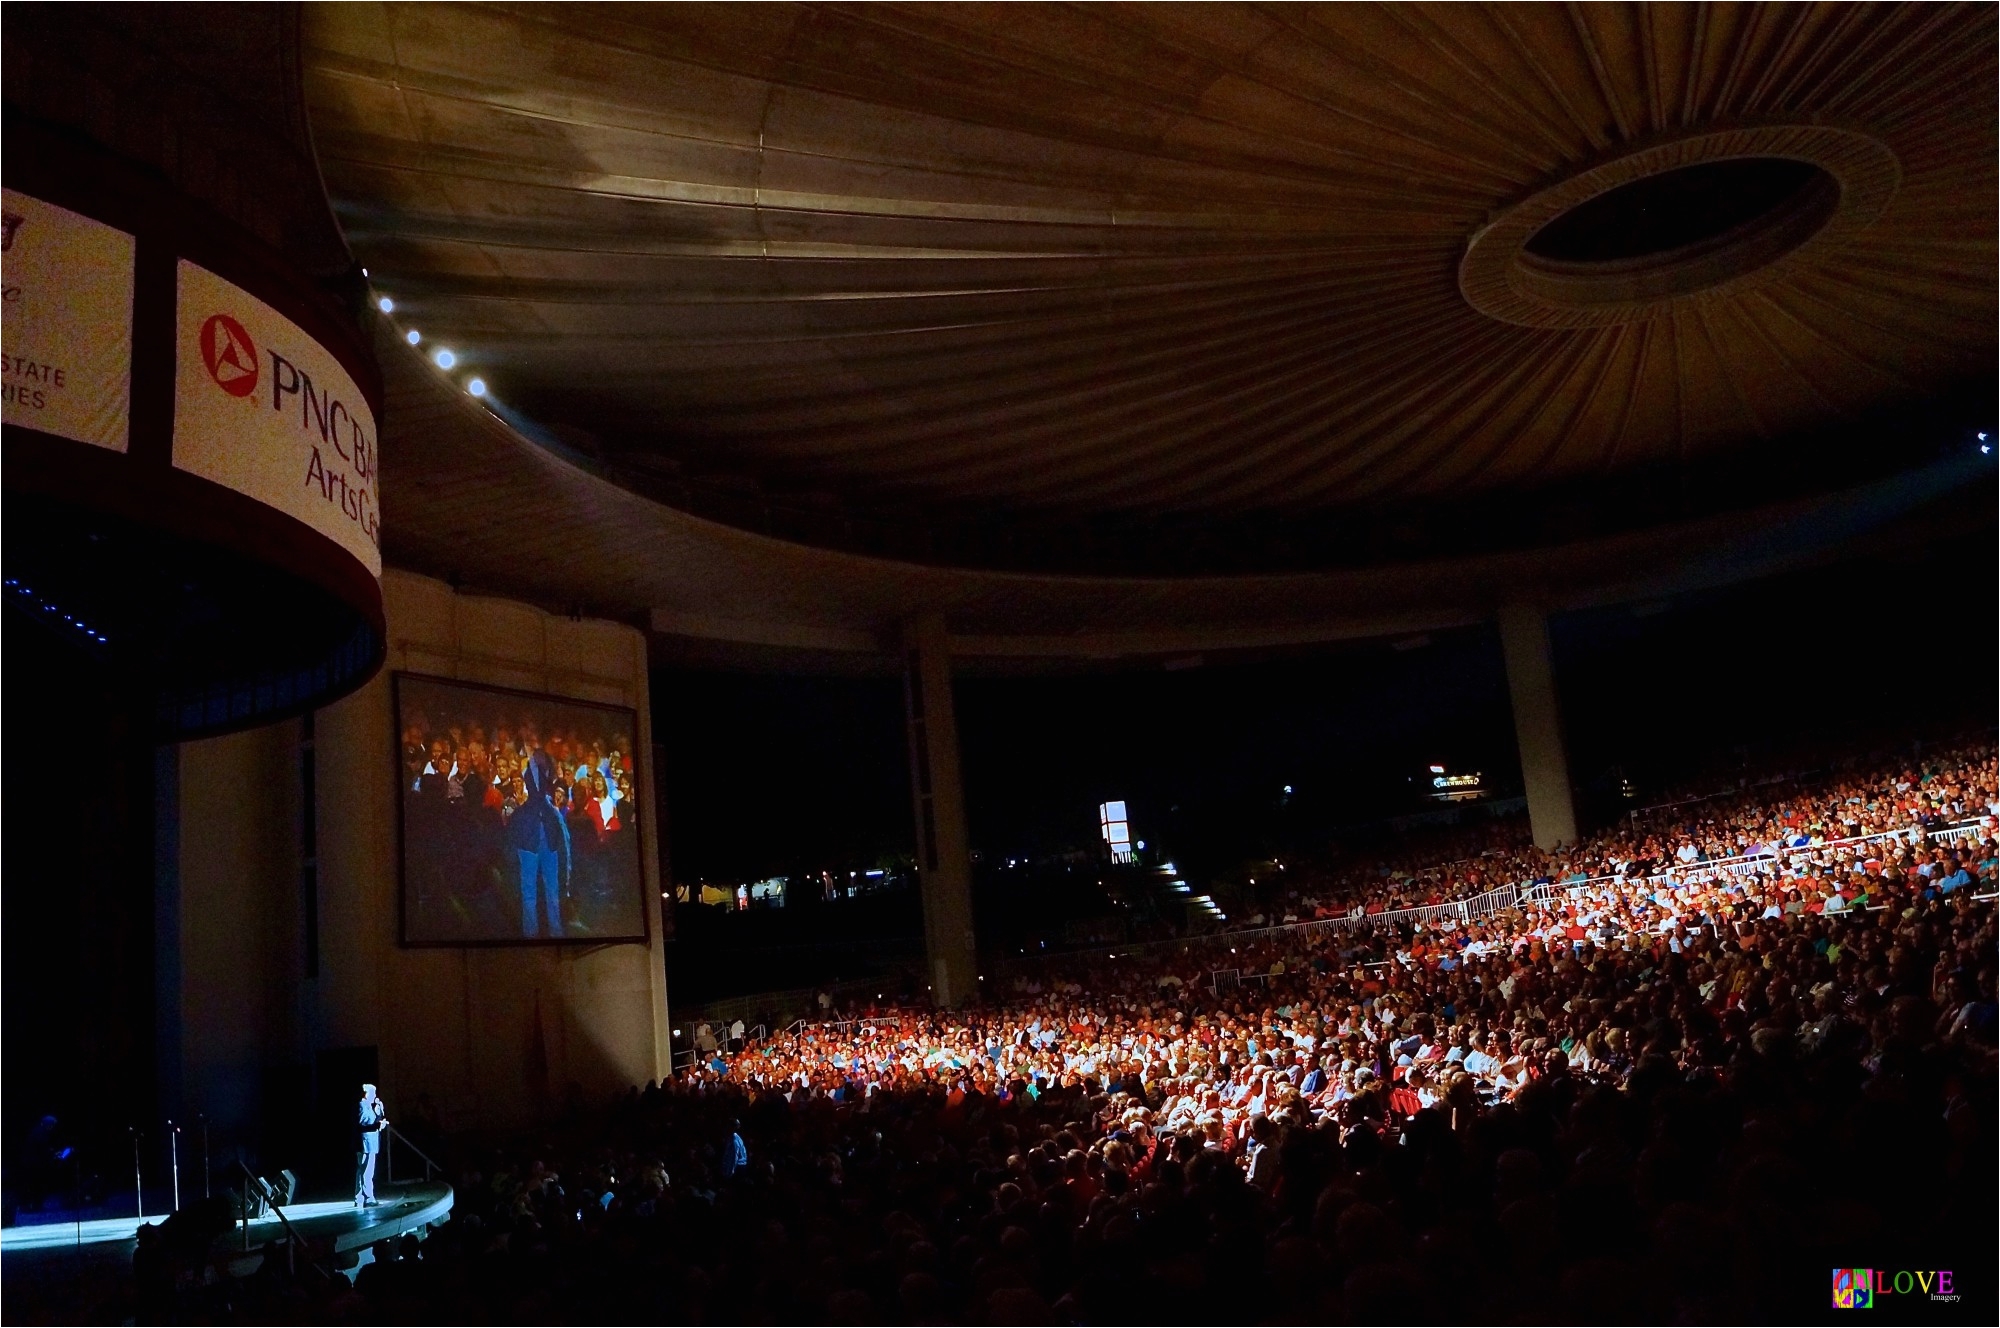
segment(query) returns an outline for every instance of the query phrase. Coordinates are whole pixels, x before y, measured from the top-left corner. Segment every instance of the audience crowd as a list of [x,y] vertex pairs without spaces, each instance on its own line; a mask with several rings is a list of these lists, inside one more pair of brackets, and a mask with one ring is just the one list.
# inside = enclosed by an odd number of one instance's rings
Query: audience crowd
[[1518,816],[1429,829],[1407,837],[1391,852],[1350,851],[1319,862],[1274,863],[1253,896],[1261,902],[1232,915],[1230,929],[1243,930],[1363,912],[1376,913],[1458,901],[1509,885],[1636,876],[1751,858],[1769,858],[1914,828],[1933,830],[1987,811],[1995,798],[1994,775],[1972,752],[1946,750],[1925,764],[1903,759],[1859,763],[1839,774],[1786,788],[1763,786],[1667,803],[1634,812],[1602,833],[1546,853],[1533,847],[1526,818]]
[[536,752],[547,751],[557,774],[548,792],[557,809],[570,817],[578,831],[616,832],[631,815],[633,769],[630,736],[552,730],[544,737],[534,716],[497,720],[490,733],[478,720],[435,726],[424,715],[415,715],[402,731],[402,752],[407,806],[441,815],[460,813],[470,818],[490,813],[496,829],[527,802],[526,769]]
[[1543,879],[1519,904],[1477,917],[1377,917],[1195,941],[1164,952],[1050,959],[965,1010],[881,1009],[706,1055],[704,1064],[532,1138],[458,1149],[454,1219],[325,1292],[270,1268],[203,1309],[217,1318],[406,1322],[1045,1323],[1794,1321],[1825,1306],[1829,1267],[1992,1267],[1995,1154],[1995,753],[1989,745],[1787,793],[1702,806],[1694,818],[1628,823],[1552,856],[1515,848],[1464,883]]

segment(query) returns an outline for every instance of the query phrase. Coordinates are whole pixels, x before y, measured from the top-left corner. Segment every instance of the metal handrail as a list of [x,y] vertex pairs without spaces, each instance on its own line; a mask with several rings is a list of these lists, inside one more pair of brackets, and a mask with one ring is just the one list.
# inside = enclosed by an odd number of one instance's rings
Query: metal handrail
[[737,1017],[749,1021],[767,1008],[780,1014],[805,1009],[809,1022],[817,1009],[816,997],[824,991],[837,1001],[850,996],[866,996],[896,984],[906,975],[899,971],[869,977],[819,983],[812,986],[751,993],[674,1010],[676,1022],[691,1029],[694,1024],[705,1021],[714,1026],[726,1027]]
[[[278,1218],[287,1236],[288,1269],[295,1274],[297,1253],[304,1245],[304,1239],[282,1211],[282,1205],[267,1193],[265,1201],[272,1214]],[[244,1247],[248,1250],[248,1237],[253,1194],[267,1190],[269,1183],[252,1171],[239,1157],[235,1163],[245,1176],[243,1218]],[[308,1264],[330,1281],[335,1274],[308,1252]]]
[[[385,1123],[383,1127],[392,1140],[400,1140],[413,1152],[423,1160],[426,1169],[424,1179],[428,1182],[435,1173],[444,1169],[392,1124]],[[384,1162],[385,1178],[393,1182],[393,1164],[386,1157]]]

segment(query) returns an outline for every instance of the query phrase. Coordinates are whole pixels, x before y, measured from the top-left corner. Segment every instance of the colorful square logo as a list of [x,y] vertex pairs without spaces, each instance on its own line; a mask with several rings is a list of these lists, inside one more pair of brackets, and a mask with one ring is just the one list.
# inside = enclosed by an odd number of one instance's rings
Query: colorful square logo
[[1864,1269],[1834,1269],[1832,1275],[1832,1306],[1837,1309],[1864,1309],[1872,1307],[1871,1270]]

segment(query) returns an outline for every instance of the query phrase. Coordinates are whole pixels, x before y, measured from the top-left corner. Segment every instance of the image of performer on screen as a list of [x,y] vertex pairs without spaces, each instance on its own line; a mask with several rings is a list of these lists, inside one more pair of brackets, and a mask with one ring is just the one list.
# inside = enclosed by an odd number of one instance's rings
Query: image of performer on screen
[[[523,938],[533,939],[541,935],[559,939],[563,934],[563,899],[572,871],[572,843],[565,817],[552,801],[556,783],[556,764],[547,751],[536,749],[525,762],[520,777],[520,802],[506,822],[506,838],[518,863],[521,897]],[[546,931],[537,931],[545,919]]]

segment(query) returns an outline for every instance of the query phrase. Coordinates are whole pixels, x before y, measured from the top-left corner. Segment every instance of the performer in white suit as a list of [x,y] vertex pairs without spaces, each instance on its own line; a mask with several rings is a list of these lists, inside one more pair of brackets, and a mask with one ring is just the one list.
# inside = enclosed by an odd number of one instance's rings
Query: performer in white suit
[[388,1127],[385,1104],[378,1098],[376,1085],[364,1082],[359,1107],[359,1146],[357,1154],[357,1175],[355,1203],[358,1208],[377,1204],[374,1186],[375,1171],[381,1147],[382,1132]]

